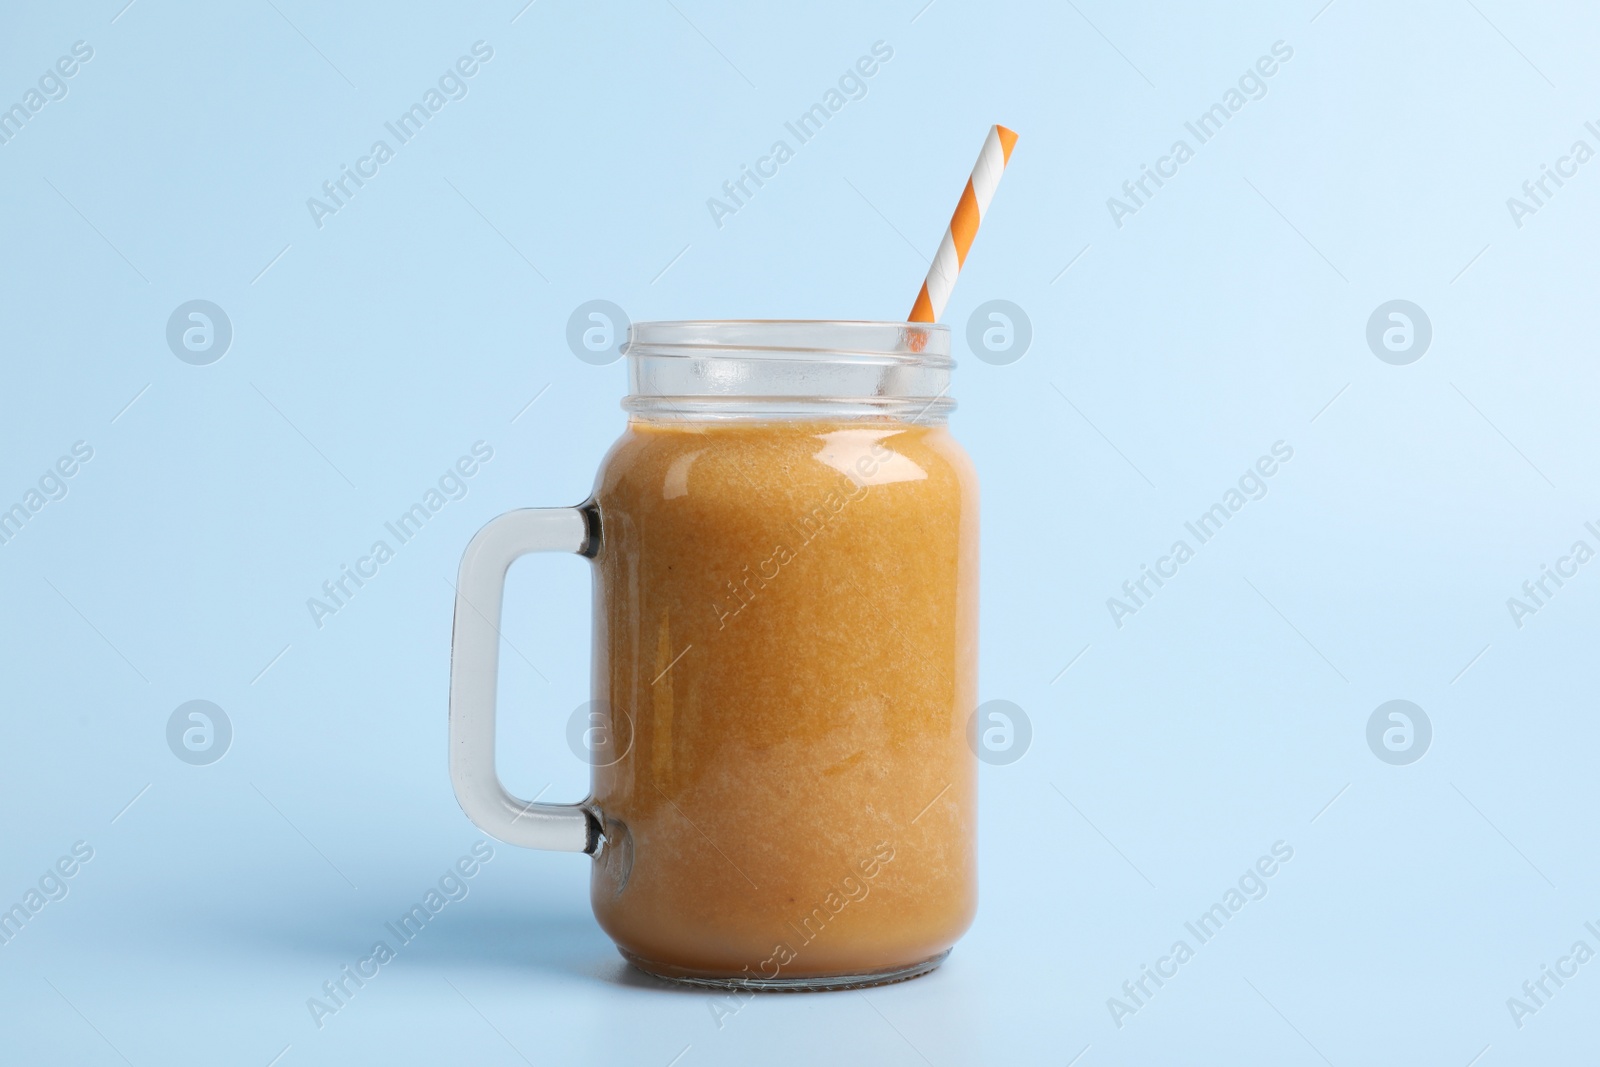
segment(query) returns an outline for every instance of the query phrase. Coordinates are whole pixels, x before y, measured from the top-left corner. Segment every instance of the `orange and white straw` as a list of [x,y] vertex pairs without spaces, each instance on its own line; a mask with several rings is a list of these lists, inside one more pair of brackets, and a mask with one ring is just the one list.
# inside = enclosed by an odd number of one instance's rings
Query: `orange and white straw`
[[982,219],[986,213],[1017,139],[1017,133],[997,124],[991,128],[909,317],[909,322],[934,323],[942,315]]

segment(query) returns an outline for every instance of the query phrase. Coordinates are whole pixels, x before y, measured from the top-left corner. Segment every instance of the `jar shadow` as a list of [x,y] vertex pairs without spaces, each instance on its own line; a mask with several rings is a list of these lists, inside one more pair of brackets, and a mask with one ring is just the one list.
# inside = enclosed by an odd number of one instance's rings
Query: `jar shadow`
[[346,908],[295,921],[280,915],[244,924],[226,918],[200,932],[191,916],[185,928],[161,939],[168,946],[196,937],[213,947],[224,941],[249,950],[264,948],[317,960],[308,967],[333,971],[371,955],[375,943],[382,942],[393,955],[383,966],[408,971],[433,970],[454,974],[464,970],[533,973],[619,984],[650,983],[621,960],[613,944],[587,911],[544,912],[469,900],[453,904],[418,928],[398,932],[393,922],[376,921],[370,911]]
[[410,966],[458,969],[465,967],[482,970],[537,971],[567,977],[607,980],[612,972],[626,968],[610,940],[587,912],[537,914],[523,910],[484,908],[450,916],[400,951]]
[[466,966],[483,969],[536,970],[565,977],[596,981],[612,987],[701,996],[716,991],[656,977],[630,965],[588,912],[531,916],[523,911],[486,911],[463,918],[441,937],[430,957],[435,965],[455,969]]
[[651,976],[628,964],[588,911],[533,914],[521,909],[488,908],[460,913],[427,930],[400,951],[402,966],[456,972],[465,969],[505,972],[538,972],[549,975],[598,982],[612,987],[705,995],[706,991]]

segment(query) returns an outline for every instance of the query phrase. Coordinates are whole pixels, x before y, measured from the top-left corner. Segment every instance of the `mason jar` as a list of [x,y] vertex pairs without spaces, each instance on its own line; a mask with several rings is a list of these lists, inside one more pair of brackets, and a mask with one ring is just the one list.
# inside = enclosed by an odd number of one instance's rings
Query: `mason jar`
[[[632,965],[665,979],[756,988],[837,989],[909,978],[936,968],[975,914],[976,761],[966,729],[976,702],[978,487],[970,460],[949,433],[950,335],[944,326],[886,322],[691,321],[634,323],[629,336],[628,424],[602,463],[591,499],[575,508],[521,509],[496,518],[473,538],[462,560],[455,616],[450,713],[451,779],[464,810],[484,831],[513,844],[592,855],[591,901],[597,920]],[[511,561],[535,551],[579,552],[594,561],[592,701],[584,736],[592,774],[592,795],[578,804],[529,803],[509,795],[494,767],[495,675],[502,585]]]

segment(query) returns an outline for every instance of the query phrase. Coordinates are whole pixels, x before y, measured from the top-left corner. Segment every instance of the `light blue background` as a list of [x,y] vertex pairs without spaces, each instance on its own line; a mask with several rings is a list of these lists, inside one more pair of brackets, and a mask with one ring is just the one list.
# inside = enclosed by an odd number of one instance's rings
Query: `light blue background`
[[[1600,962],[1591,962],[1519,1030],[1505,1002],[1599,921],[1594,643],[1600,564],[1589,564],[1519,630],[1505,602],[1600,519],[1593,317],[1600,162],[1591,162],[1519,229],[1505,203],[1600,118],[1593,10],[1492,0],[1211,4],[793,4],[521,2],[408,5],[97,3],[8,5],[0,34],[0,105],[20,97],[77,39],[94,58],[0,152],[0,506],[10,506],[79,439],[95,456],[0,554],[5,699],[0,904],[10,905],[80,838],[95,856],[0,954],[0,1060],[10,1063],[604,1063],[1551,1064],[1597,1054]],[[982,769],[982,903],[976,924],[936,975],[874,992],[758,999],[719,1026],[709,997],[631,978],[587,912],[587,859],[502,847],[456,903],[319,1031],[304,1005],[479,838],[453,801],[443,760],[451,579],[470,533],[505,508],[578,502],[621,423],[625,367],[583,364],[564,344],[566,318],[584,300],[613,299],[635,318],[904,315],[990,123],[1016,128],[1021,141],[945,318],[960,332],[980,302],[1008,298],[1032,318],[1032,349],[1007,367],[960,355],[953,425],[983,477],[982,696],[1025,707],[1035,735],[1023,760]],[[587,770],[561,742],[566,715],[587,696],[586,564],[545,558],[515,568],[508,597],[502,773],[522,795],[582,796]],[[304,603],[480,439],[495,457],[338,615],[314,627]],[[495,57],[340,213],[315,227],[304,204],[479,39]],[[1104,604],[1279,439],[1295,458],[1121,630]],[[1136,1015],[1114,1026],[1108,1000],[1279,839],[1295,858]],[[738,214],[715,227],[704,203],[881,39],[895,56]],[[1280,39],[1294,57],[1137,215],[1115,226],[1105,203]],[[232,750],[210,767],[181,764],[163,736],[174,707],[215,700],[233,721]],[[180,363],[163,338],[173,308],[200,297],[226,309],[235,339],[220,363]],[[1420,763],[1390,767],[1367,749],[1367,716],[1397,697],[1425,708],[1435,735]],[[1420,362],[1391,367],[1366,347],[1368,315],[1396,297],[1425,309],[1435,337]]]

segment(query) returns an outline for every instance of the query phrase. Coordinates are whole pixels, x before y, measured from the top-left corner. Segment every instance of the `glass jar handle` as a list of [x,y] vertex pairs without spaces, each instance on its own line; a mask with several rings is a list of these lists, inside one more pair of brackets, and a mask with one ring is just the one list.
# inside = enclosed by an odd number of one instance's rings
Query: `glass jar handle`
[[565,551],[592,557],[598,549],[598,521],[592,510],[581,508],[515,509],[492,520],[473,537],[464,552],[457,581],[452,644],[449,707],[449,773],[459,804],[472,822],[492,836],[507,843],[529,848],[594,853],[600,842],[599,820],[584,805],[528,802],[510,795],[498,778],[495,761],[495,732],[501,610],[506,574],[512,562],[528,553]]

